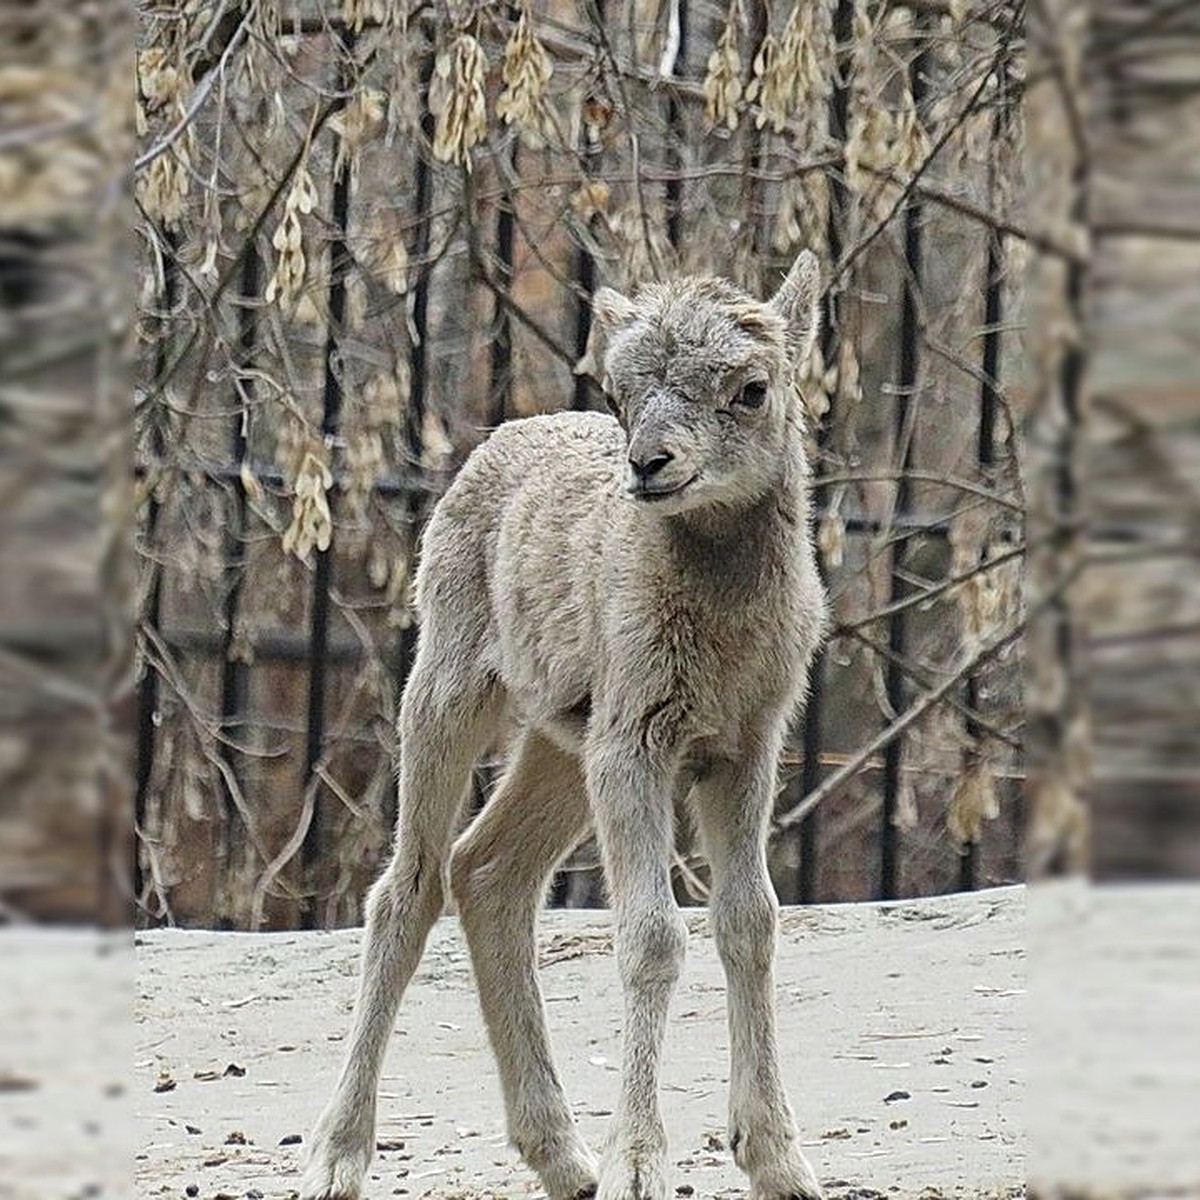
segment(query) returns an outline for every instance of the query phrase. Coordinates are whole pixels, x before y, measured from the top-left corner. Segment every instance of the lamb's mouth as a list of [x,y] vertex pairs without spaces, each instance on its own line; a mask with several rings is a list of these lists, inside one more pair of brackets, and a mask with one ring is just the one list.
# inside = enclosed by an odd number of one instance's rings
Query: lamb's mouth
[[630,486],[627,491],[630,497],[636,500],[650,502],[661,500],[680,494],[699,479],[699,473],[695,473],[692,477],[673,487],[665,488],[650,488],[634,486]]

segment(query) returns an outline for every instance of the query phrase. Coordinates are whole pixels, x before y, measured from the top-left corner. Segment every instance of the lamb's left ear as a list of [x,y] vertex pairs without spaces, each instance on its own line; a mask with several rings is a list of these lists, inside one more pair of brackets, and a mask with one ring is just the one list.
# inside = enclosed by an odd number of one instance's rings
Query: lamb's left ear
[[816,339],[820,325],[820,276],[817,258],[810,250],[806,249],[799,254],[779,290],[769,303],[784,318],[788,332],[789,348],[793,364],[799,366],[807,360]]
[[634,320],[638,311],[633,300],[609,287],[600,287],[594,294],[592,302],[592,312],[595,324],[607,333],[613,332]]

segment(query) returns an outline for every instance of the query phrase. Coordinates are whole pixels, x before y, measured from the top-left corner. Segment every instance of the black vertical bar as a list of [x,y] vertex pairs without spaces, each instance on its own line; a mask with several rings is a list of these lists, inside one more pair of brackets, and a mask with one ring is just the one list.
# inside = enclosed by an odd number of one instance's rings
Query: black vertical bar
[[[918,296],[922,278],[922,205],[910,197],[904,212],[904,253],[905,269],[900,330],[900,355],[894,424],[894,439],[902,449],[894,511],[903,515],[909,511],[911,488],[907,472],[911,465],[914,434],[910,427],[919,368],[920,324]],[[880,898],[891,899],[899,895],[900,879],[899,832],[896,821],[905,738],[893,738],[885,748],[880,856]],[[907,650],[907,611],[901,608],[889,618],[889,658],[886,666],[885,685],[891,716],[898,715],[908,706],[907,683],[900,663]],[[897,540],[892,551],[889,604],[897,604],[908,595],[905,567],[909,539]],[[909,81],[914,103],[919,108],[924,92],[924,49],[919,50],[909,67]],[[923,39],[923,25],[918,17],[916,36]]]
[[[431,267],[428,262],[431,234],[430,202],[432,191],[432,177],[427,156],[434,134],[435,120],[426,103],[421,120],[422,141],[416,152],[414,202],[414,211],[417,221],[412,257],[418,265],[418,276],[414,287],[409,358],[410,389],[405,427],[407,451],[414,469],[419,471],[423,453],[423,427],[428,398],[428,325]],[[402,633],[398,683],[403,688],[415,652],[416,630],[411,624]],[[435,57],[431,49],[424,56],[421,69],[421,92],[426,95],[434,69]],[[415,525],[420,515],[421,497],[414,489],[408,496],[408,518]]]
[[[803,735],[804,750],[801,777],[802,797],[810,794],[819,784],[821,776],[820,759],[825,682],[825,655],[823,649],[815,657],[810,669],[810,688],[804,714]],[[799,843],[798,899],[801,904],[810,904],[816,901],[819,858],[819,826],[814,808],[800,823]]]
[[[223,610],[224,629],[222,650],[220,728],[225,737],[232,737],[241,727],[246,691],[245,666],[234,650],[235,629],[245,570],[244,540],[248,514],[246,493],[240,470],[246,459],[249,410],[254,390],[254,381],[246,372],[252,363],[257,333],[257,303],[260,286],[260,262],[257,245],[253,241],[247,246],[242,265],[240,306],[238,316],[237,362],[239,376],[234,398],[236,408],[231,427],[231,457],[239,469],[232,481],[234,505],[224,536],[224,555],[227,581]],[[227,846],[231,851],[241,839],[234,833],[240,823],[230,785],[222,773],[219,784],[225,824]],[[226,742],[217,747],[235,781],[239,781],[240,757]],[[228,914],[218,918],[218,927],[227,928],[230,922]],[[229,870],[228,854],[224,870]]]
[[[490,425],[496,427],[503,423],[511,410],[512,376],[512,331],[510,314],[502,298],[498,294],[494,299],[491,343],[489,358]],[[507,291],[512,281],[514,258],[514,213],[511,194],[506,186],[497,203],[496,238],[497,285]],[[514,177],[517,169],[518,145],[514,135],[509,154],[510,177]]]
[[[576,280],[578,292],[574,341],[575,361],[582,359],[587,351],[591,328],[591,298],[596,288],[596,271],[594,258],[582,240],[576,254]],[[592,132],[587,117],[587,102],[585,99],[584,116],[580,128],[580,140],[578,150],[585,179],[594,180],[598,175],[602,150],[599,135]],[[571,410],[585,411],[592,407],[592,384],[585,374],[576,374],[574,380]],[[605,15],[606,0],[593,0],[590,9],[596,22],[603,26]],[[594,218],[589,218],[589,226]]]
[[[982,350],[979,423],[977,449],[978,464],[985,481],[995,460],[995,429],[998,400],[996,384],[999,361],[1001,308],[1001,246],[998,232],[989,232],[986,267],[984,333]],[[968,842],[960,856],[958,885],[960,890],[974,890],[978,883],[979,848],[976,842]],[[977,711],[981,701],[980,678],[973,672],[967,679],[966,700],[971,712]],[[973,716],[967,716],[966,730],[972,749],[984,734]]]
[[[422,431],[427,399],[428,375],[427,333],[431,266],[427,262],[430,243],[430,215],[431,175],[426,155],[434,135],[434,118],[425,105],[421,121],[422,143],[416,153],[414,200],[414,210],[417,221],[413,255],[419,269],[413,291],[412,330],[409,359],[410,377],[410,394],[405,426],[407,448],[414,467],[419,467],[422,453]],[[424,56],[421,71],[421,89],[423,97],[427,92],[434,67],[434,55],[430,52]]]
[[[595,261],[585,242],[581,240],[576,251],[575,280],[577,287],[577,302],[574,335],[574,354],[577,362],[586,356],[591,330],[591,299],[597,285]],[[591,132],[586,116],[587,104],[585,99],[584,116],[580,126],[578,152],[585,179],[591,181],[598,177],[602,152],[600,138]],[[570,410],[585,411],[591,408],[594,386],[585,374],[575,374]],[[552,907],[565,907],[569,895],[570,875],[560,870],[552,880],[547,903]],[[595,21],[603,25],[607,0],[593,0],[590,10]],[[588,217],[589,227],[595,217]]]
[[[575,331],[575,350],[576,360],[582,359],[586,353],[591,327],[591,298],[596,288],[595,263],[589,250],[581,245],[577,250],[576,277],[579,293]],[[591,395],[592,385],[584,374],[576,374],[574,379],[571,409],[575,411],[585,411],[591,407]]]
[[[987,235],[984,308],[984,333],[982,345],[979,420],[977,444],[977,460],[984,483],[990,483],[989,475],[995,462],[996,423],[999,406],[998,382],[1001,343],[1003,244],[999,231],[990,228]],[[960,855],[958,885],[960,890],[973,890],[978,886],[980,849],[977,843],[969,842]],[[967,679],[966,699],[969,710],[975,713],[981,702],[980,676],[973,672]],[[1005,133],[1007,126],[1007,96],[996,109],[992,130],[993,141],[998,141]],[[965,723],[972,754],[983,733],[975,719],[969,715]],[[1001,86],[1007,85],[1007,70],[1001,76]],[[989,171],[994,172],[994,161],[990,160]]]
[[[852,35],[854,0],[838,0],[834,13],[832,28],[837,64],[828,112],[828,127],[831,139],[837,145],[844,145],[848,128],[849,73],[853,58]],[[808,795],[817,787],[821,778],[820,762],[825,695],[826,654],[823,647],[815,657],[810,669],[810,693],[805,712],[803,734],[802,795]],[[820,832],[820,808],[815,808],[800,823],[798,832],[800,864],[797,878],[800,903],[813,903],[817,898]],[[826,239],[829,261],[834,264],[840,259],[842,250],[842,226],[846,203],[845,180],[832,174],[828,181],[828,206]],[[836,359],[841,335],[840,291],[836,280],[830,280],[825,299],[821,339],[822,359],[827,365]],[[832,432],[832,414],[828,412],[817,432],[818,460],[828,448]],[[814,481],[812,492],[815,499],[821,486],[819,478]]]
[[[762,199],[763,185],[760,178],[765,146],[770,136],[767,128],[760,130],[748,119],[741,123],[744,153],[739,209],[742,221],[750,226],[750,249],[752,258],[758,261],[762,233],[765,225]],[[748,39],[754,58],[770,31],[770,15],[767,0],[749,0],[747,8]]]
[[[348,225],[351,170],[345,163],[339,173],[337,148],[340,141],[336,136],[332,156],[335,166],[332,200],[332,224],[329,242],[330,265],[329,312],[324,360],[322,435],[330,448],[339,426],[343,399],[339,350],[344,324],[346,300],[346,277],[349,260],[346,240]],[[305,761],[305,789],[315,786],[313,775],[323,753],[327,680],[327,654],[334,544],[316,552],[310,616],[309,667]],[[307,876],[319,859],[325,832],[324,812],[318,788],[311,820],[302,845],[302,863]],[[354,33],[341,27],[338,34],[339,62],[337,91],[344,95],[354,81],[348,60],[356,40]],[[301,915],[302,928],[313,928],[317,908],[314,900],[305,907]],[[327,497],[332,515],[335,497]]]
[[[674,174],[668,178],[665,188],[665,201],[668,239],[673,248],[678,250],[682,237],[683,193],[682,171],[684,166],[682,148],[685,141],[681,105],[673,89],[668,97],[667,114],[668,143],[667,163]],[[688,15],[688,0],[676,0],[679,39],[678,48],[672,68],[672,77],[678,80],[685,79],[687,72]]]
[[[431,233],[430,203],[433,183],[428,157],[434,134],[435,121],[427,103],[422,103],[421,138],[415,150],[413,214],[416,220],[415,236],[409,259],[417,265],[417,278],[414,286],[409,353],[409,399],[405,419],[405,442],[412,472],[420,473],[423,454],[423,423],[428,397],[428,318],[431,267],[428,261]],[[395,693],[398,708],[416,655],[418,632],[415,622],[410,622],[400,633],[394,667]],[[407,520],[415,546],[422,505],[422,497],[415,488],[408,493],[405,503]],[[435,64],[435,57],[431,47],[423,53],[420,70],[421,98],[426,99]],[[392,819],[396,815],[393,804]]]
[[[143,653],[141,677],[138,681],[136,703],[136,757],[134,811],[137,831],[146,832],[147,807],[154,762],[159,694],[159,673]],[[155,354],[154,378],[157,386],[163,386],[168,369],[168,332],[178,297],[179,274],[177,261],[178,241],[173,233],[163,230],[163,284],[160,299],[162,316]],[[151,560],[149,567],[153,577],[142,624],[157,631],[161,613],[163,565]],[[147,504],[143,540],[152,553],[162,508],[152,489]],[[150,440],[154,458],[161,461],[166,452],[166,443],[160,418],[152,417]],[[141,899],[145,883],[141,862],[140,841],[135,835],[133,873],[135,898]]]

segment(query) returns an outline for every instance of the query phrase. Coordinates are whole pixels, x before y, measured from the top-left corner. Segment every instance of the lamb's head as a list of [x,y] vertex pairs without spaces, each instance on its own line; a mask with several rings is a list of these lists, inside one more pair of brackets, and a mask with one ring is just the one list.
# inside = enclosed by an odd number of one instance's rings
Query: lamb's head
[[703,277],[647,286],[632,299],[604,287],[596,293],[593,314],[608,338],[604,369],[606,397],[627,435],[626,491],[632,502],[654,505],[656,513],[671,515],[710,505],[742,506],[760,499],[780,477],[796,433],[792,372],[810,353],[818,328],[819,277],[815,256],[803,250],[773,299],[758,302],[723,279]]

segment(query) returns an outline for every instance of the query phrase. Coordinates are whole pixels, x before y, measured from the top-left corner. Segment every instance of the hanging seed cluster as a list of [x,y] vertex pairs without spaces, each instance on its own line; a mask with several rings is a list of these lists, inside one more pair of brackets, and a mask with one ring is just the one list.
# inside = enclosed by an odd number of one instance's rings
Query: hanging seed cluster
[[282,216],[272,236],[272,244],[277,253],[274,272],[266,288],[265,297],[268,302],[278,302],[286,306],[292,305],[300,294],[304,283],[306,268],[303,232],[300,217],[312,213],[317,203],[317,191],[307,166],[298,169],[284,205]]
[[780,133],[792,126],[806,143],[824,117],[823,106],[831,87],[832,39],[829,0],[808,0],[794,5],[778,37],[768,30],[753,57],[750,80],[743,86],[741,79],[741,58],[737,48],[737,5],[733,5],[723,31],[708,61],[704,87],[708,125],[734,131],[739,124],[739,103],[744,100],[753,112],[754,127]]
[[555,133],[554,118],[547,101],[546,92],[553,73],[552,58],[534,34],[530,24],[528,10],[523,9],[514,32],[505,48],[502,71],[504,86],[496,101],[496,113],[504,122],[517,126],[526,145],[533,149],[542,147]]
[[708,60],[707,71],[703,85],[709,127],[722,127],[732,132],[738,125],[738,104],[742,97],[741,60],[736,44],[735,5],[731,9],[725,28]]
[[898,30],[881,29],[869,14],[864,0],[860,0],[854,15],[855,62],[850,102],[849,127],[845,153],[845,176],[848,186],[866,200],[876,216],[884,217],[902,184],[927,160],[931,145],[918,110],[907,71],[898,70],[886,48],[894,37],[911,36],[911,15],[906,12]]
[[333,526],[328,494],[333,485],[333,478],[329,465],[328,450],[323,441],[310,436],[302,446],[291,487],[293,494],[292,521],[283,535],[282,544],[284,552],[306,561],[314,548],[322,552],[328,550],[331,543]]
[[[170,36],[163,45],[149,46],[137,55],[137,93],[135,105],[135,129],[143,138],[151,129],[164,131],[184,113],[184,76],[179,63],[181,45],[179,36]],[[190,191],[191,133],[190,129],[152,160],[146,170],[136,178],[135,195],[149,216],[158,220],[168,229],[177,228],[181,223]]]
[[459,164],[468,171],[472,170],[471,150],[484,139],[487,131],[485,92],[486,60],[479,42],[469,34],[462,34],[446,49],[437,55],[429,96],[430,109],[436,119],[432,153],[439,161]]

